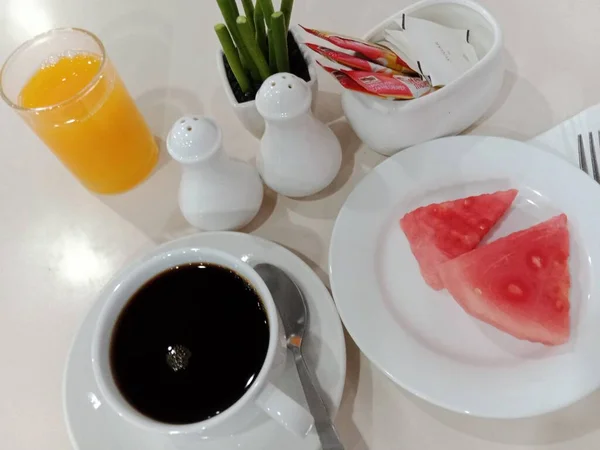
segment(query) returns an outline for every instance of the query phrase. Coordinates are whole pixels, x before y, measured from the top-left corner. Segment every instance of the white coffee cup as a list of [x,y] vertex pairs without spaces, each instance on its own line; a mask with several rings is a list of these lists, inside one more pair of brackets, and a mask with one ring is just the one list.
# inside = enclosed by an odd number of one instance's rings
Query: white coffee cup
[[[104,294],[104,304],[98,319],[92,342],[92,366],[100,392],[108,404],[120,416],[131,423],[144,429],[171,435],[199,435],[203,438],[227,436],[247,428],[262,411],[286,428],[299,436],[306,436],[314,424],[314,419],[306,410],[273,384],[283,373],[287,354],[283,327],[271,294],[261,277],[247,264],[229,254],[209,248],[191,248],[187,247],[168,251],[137,263],[122,272],[121,279],[114,289]],[[111,372],[109,352],[113,328],[122,310],[132,296],[149,280],[166,270],[182,264],[199,262],[216,264],[230,269],[245,278],[260,296],[268,318],[269,328],[269,345],[263,366],[254,382],[241,398],[225,411],[207,420],[190,424],[176,425],[159,422],[148,417],[139,412],[124,399],[115,383]]]

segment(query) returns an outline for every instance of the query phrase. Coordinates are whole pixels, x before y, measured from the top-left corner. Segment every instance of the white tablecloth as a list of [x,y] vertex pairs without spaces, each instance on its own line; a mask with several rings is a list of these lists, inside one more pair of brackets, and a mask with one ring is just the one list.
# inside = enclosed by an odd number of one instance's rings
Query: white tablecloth
[[[94,196],[79,185],[5,104],[0,105],[0,359],[0,448],[14,450],[62,450],[70,448],[61,410],[61,382],[68,349],[78,325],[101,287],[118,267],[135,255],[159,243],[191,232],[176,207],[179,168],[165,157],[149,185],[119,197]],[[154,131],[163,137],[175,118],[187,112],[210,115],[222,125],[228,153],[250,160],[259,144],[242,128],[229,108],[214,65],[216,44],[212,27],[221,17],[213,0],[0,0],[0,60],[22,41],[53,26],[83,26],[99,35]],[[593,0],[562,1],[538,0],[484,0],[484,4],[497,16],[505,31],[507,76],[502,92],[486,119],[469,131],[476,134],[489,134],[527,140],[600,100],[600,41],[598,33],[600,2]],[[595,394],[567,409],[543,417],[517,421],[491,421],[466,417],[431,406],[394,386],[362,356],[353,342],[348,338],[348,381],[337,425],[348,450],[458,450],[591,449],[600,447],[600,394]],[[246,230],[287,246],[305,258],[326,283],[327,251],[333,222],[342,203],[359,180],[383,158],[363,146],[342,118],[337,84],[322,74],[318,116],[332,124],[345,149],[344,167],[335,184],[314,199],[297,201],[269,195],[261,216]],[[410,1],[297,0],[293,18],[302,24],[359,36]]]

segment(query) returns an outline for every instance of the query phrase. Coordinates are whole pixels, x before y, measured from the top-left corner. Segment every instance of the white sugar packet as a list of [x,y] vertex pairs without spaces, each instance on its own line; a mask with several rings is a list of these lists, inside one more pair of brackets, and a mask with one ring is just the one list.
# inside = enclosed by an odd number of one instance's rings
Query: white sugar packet
[[451,28],[426,20],[413,17],[404,14],[394,22],[400,29],[387,29],[384,34],[385,40],[379,43],[391,49],[407,62],[411,67],[429,79],[432,85],[437,86],[446,85],[458,78],[479,61],[473,46],[469,42],[469,30]]

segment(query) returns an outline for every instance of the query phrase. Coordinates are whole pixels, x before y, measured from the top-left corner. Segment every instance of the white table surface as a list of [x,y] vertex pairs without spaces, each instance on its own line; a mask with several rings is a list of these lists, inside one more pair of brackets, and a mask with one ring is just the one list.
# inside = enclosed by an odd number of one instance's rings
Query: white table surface
[[[61,382],[68,349],[80,321],[111,274],[134,255],[167,240],[193,232],[177,210],[178,167],[164,156],[149,184],[119,197],[97,197],[81,187],[6,105],[1,104],[0,115],[0,448],[10,450],[62,450],[70,448],[62,413]],[[57,26],[83,26],[99,35],[156,135],[164,137],[171,123],[184,112],[213,116],[223,127],[227,152],[248,160],[256,153],[259,143],[240,126],[228,105],[214,66],[216,42],[212,27],[220,18],[214,0],[0,0],[0,59],[4,60],[12,49],[31,36]],[[600,20],[600,3],[596,0],[559,1],[539,0],[484,0],[484,4],[497,16],[505,31],[507,77],[500,96],[485,120],[469,132],[527,139],[600,100],[600,39],[597,31]],[[345,393],[337,424],[347,450],[426,450],[591,449],[600,447],[600,394],[595,394],[567,409],[543,417],[517,421],[494,421],[469,418],[436,408],[395,387],[362,356],[354,343],[348,338],[348,375]],[[260,216],[245,230],[283,244],[303,257],[327,284],[327,251],[334,219],[345,198],[360,179],[383,158],[362,145],[342,117],[337,84],[322,74],[318,116],[330,123],[344,146],[344,166],[333,186],[314,198],[298,201],[269,195]],[[358,36],[411,1],[407,0],[299,0],[294,7],[295,22]]]

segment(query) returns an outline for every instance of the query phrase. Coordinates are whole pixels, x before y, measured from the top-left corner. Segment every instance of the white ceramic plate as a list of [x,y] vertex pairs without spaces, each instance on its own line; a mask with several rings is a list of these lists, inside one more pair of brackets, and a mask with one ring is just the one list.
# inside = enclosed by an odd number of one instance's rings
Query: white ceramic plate
[[[395,382],[423,399],[448,409],[477,416],[497,418],[514,418],[532,416],[555,410],[582,398],[600,386],[600,294],[598,285],[600,256],[600,188],[587,176],[561,159],[526,144],[499,138],[465,136],[437,140],[413,147],[397,154],[374,169],[349,196],[336,221],[330,249],[330,275],[334,298],[343,321],[349,332],[366,356]],[[570,262],[572,281],[571,301],[572,338],[568,344],[553,348],[518,340],[467,315],[445,291],[435,292],[424,283],[398,220],[406,213],[421,205],[515,187],[521,191],[511,210],[487,240],[492,240],[543,221],[561,212],[568,214],[572,246]]]
[[[101,304],[97,301],[88,314],[76,336],[67,364],[63,389],[65,415],[73,447],[79,450],[212,450],[264,450],[268,449],[305,450],[318,450],[320,446],[315,430],[305,439],[297,438],[266,417],[259,420],[255,427],[237,435],[217,440],[200,440],[192,445],[180,443],[175,444],[163,436],[145,432],[131,426],[120,418],[105,404],[98,391],[91,368],[90,351],[92,333]],[[308,335],[305,339],[305,356],[320,385],[322,394],[333,417],[340,404],[345,379],[346,365],[345,342],[341,324],[329,292],[314,272],[294,254],[275,243],[256,237],[239,233],[203,233],[177,240],[157,248],[151,253],[159,253],[167,249],[185,246],[205,246],[223,250],[253,265],[262,262],[267,262],[278,266],[287,272],[303,291],[308,302],[311,321]],[[300,402],[305,402],[304,397],[293,362],[290,357],[285,374],[278,386]],[[112,289],[110,282],[105,289]]]

